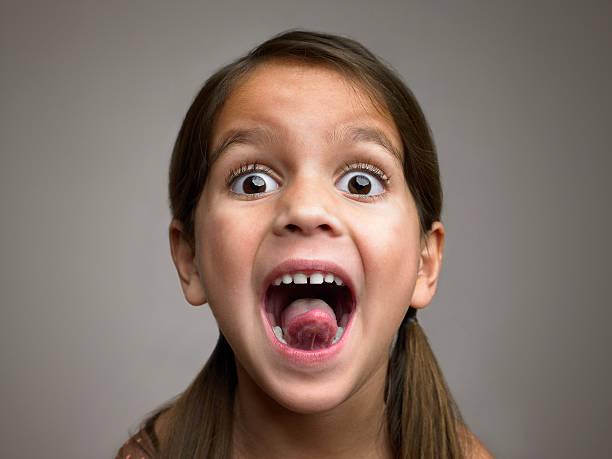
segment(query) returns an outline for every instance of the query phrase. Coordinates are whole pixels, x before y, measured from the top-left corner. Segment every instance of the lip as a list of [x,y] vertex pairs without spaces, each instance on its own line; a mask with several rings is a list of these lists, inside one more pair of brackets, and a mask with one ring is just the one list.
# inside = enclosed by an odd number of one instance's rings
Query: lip
[[[348,274],[338,263],[329,260],[313,259],[290,259],[281,263],[271,270],[265,278],[260,300],[262,317],[267,329],[267,335],[276,351],[290,361],[299,365],[310,365],[320,363],[329,360],[339,353],[346,343],[350,335],[351,326],[356,313],[357,301],[356,291],[353,279]],[[303,350],[291,347],[279,341],[274,334],[266,312],[265,301],[266,292],[275,279],[284,273],[299,272],[309,275],[318,272],[332,273],[339,276],[351,292],[352,300],[352,313],[342,338],[337,342],[327,348],[315,350]]]

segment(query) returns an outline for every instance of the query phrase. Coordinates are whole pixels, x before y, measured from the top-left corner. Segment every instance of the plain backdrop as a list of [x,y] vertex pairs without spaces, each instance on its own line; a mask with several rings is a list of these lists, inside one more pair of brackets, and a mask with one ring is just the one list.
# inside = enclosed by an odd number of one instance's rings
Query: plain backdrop
[[0,256],[1,455],[8,458],[111,458],[146,413],[186,388],[208,357],[218,333],[208,309],[190,307],[183,298],[168,249],[167,169],[172,145],[187,108],[205,79],[216,69],[278,32],[298,27],[347,35],[360,41],[397,69],[423,106],[438,146],[445,196],[443,219],[447,230],[445,259],[437,296],[420,318],[470,428],[499,458],[545,458],[610,457],[611,365],[610,237],[611,27],[612,8],[609,2],[510,1],[450,2],[426,1],[228,1],[218,2],[89,1],[1,2],[0,143]]

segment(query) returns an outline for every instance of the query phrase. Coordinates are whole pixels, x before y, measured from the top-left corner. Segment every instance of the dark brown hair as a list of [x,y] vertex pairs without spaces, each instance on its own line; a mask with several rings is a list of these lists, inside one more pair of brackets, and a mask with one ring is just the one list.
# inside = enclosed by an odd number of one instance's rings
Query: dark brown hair
[[[194,213],[208,174],[211,149],[210,139],[215,117],[238,81],[261,63],[274,59],[291,59],[314,64],[332,66],[358,87],[364,88],[374,101],[392,116],[401,137],[404,155],[403,168],[405,178],[418,210],[421,232],[423,236],[441,216],[442,194],[437,157],[429,128],[421,109],[411,92],[393,72],[368,50],[354,40],[334,35],[304,31],[289,31],[272,38],[254,49],[245,56],[222,68],[208,79],[189,109],[178,135],[171,159],[169,179],[170,206],[174,218],[182,222],[188,236],[194,239]],[[424,333],[414,318],[415,310],[410,308],[399,329],[389,360],[385,398],[388,430],[394,456],[400,458],[464,458],[466,446],[463,423]],[[230,458],[232,446],[233,399],[237,382],[234,355],[222,333],[209,360],[193,382],[184,392],[149,416],[142,424],[153,434],[153,424],[161,413],[168,411],[167,422],[162,437],[154,440],[161,458]]]

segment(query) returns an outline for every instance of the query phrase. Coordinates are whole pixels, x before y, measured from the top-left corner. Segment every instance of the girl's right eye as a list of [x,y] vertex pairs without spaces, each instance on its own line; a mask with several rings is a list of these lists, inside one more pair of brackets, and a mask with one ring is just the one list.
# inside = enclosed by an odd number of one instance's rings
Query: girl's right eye
[[255,164],[251,165],[243,165],[238,169],[230,172],[226,180],[227,185],[233,193],[252,197],[278,189],[278,184],[270,175],[272,171],[265,167]]

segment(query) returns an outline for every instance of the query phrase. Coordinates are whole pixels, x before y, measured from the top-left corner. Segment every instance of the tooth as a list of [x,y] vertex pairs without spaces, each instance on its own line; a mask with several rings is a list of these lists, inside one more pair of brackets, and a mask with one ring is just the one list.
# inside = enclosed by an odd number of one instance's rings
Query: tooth
[[277,286],[281,284],[282,282],[282,277],[280,277],[275,280],[274,279],[273,285]]
[[293,280],[295,284],[307,284],[307,276],[301,273],[297,273],[293,275]]
[[337,278],[335,278],[335,283],[339,286],[340,286],[344,285],[343,281],[341,279]]
[[285,285],[286,284],[292,283],[293,279],[291,275],[289,274],[284,274],[282,277],[282,281]]
[[323,274],[321,273],[315,273],[310,276],[310,284],[322,284],[323,282]]
[[337,330],[336,334],[334,338],[331,343],[332,344],[334,344],[340,340],[344,332],[344,328],[342,327],[338,327]]
[[283,333],[281,327],[279,326],[274,326],[273,329],[273,331],[275,335],[278,340],[285,344],[287,344],[287,343],[283,337]]
[[334,275],[329,273],[325,275],[325,281],[326,283],[330,283],[334,282]]

